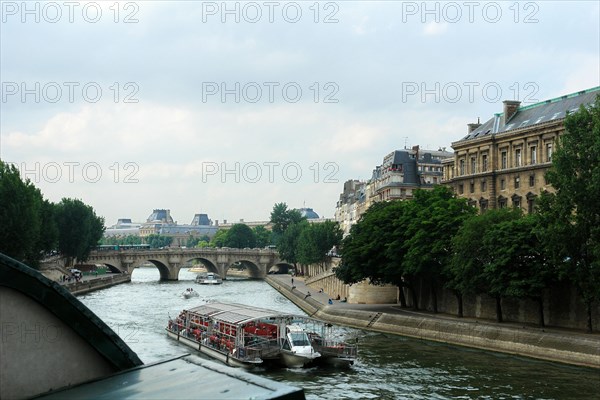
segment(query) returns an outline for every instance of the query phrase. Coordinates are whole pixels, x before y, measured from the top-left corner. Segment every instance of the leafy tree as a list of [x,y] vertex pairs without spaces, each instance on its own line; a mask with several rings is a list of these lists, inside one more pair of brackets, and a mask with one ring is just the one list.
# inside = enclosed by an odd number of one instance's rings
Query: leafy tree
[[253,228],[254,234],[256,238],[256,247],[259,248],[263,248],[271,244],[272,244],[272,232],[268,230],[263,226],[257,226]]
[[402,306],[406,306],[402,290],[406,283],[401,266],[404,254],[401,246],[392,243],[403,243],[405,230],[402,226],[403,217],[407,212],[411,202],[391,201],[373,204],[361,217],[358,223],[352,226],[350,233],[342,242],[342,259],[340,264],[335,270],[336,277],[347,284],[357,283],[367,279],[373,284],[394,284],[400,288],[400,299]]
[[41,223],[43,208],[43,201],[41,193],[29,180],[22,181],[19,172],[15,166],[6,164],[0,161],[0,251],[5,254],[29,265],[36,267],[41,256],[41,252],[46,246],[40,238]]
[[250,227],[245,224],[238,223],[232,226],[227,233],[227,236],[225,240],[225,246],[233,248],[254,248],[256,244],[256,238],[254,232]]
[[216,232],[216,233],[210,241],[210,245],[213,247],[224,247],[227,238],[228,232],[229,231],[225,229],[221,229]]
[[582,107],[576,112],[567,116],[565,120],[565,133],[560,136],[553,157],[551,169],[547,172],[547,180],[556,190],[556,194],[546,196],[545,211],[557,217],[543,236],[547,247],[554,247],[558,249],[555,255],[564,256],[559,262],[567,269],[567,274],[579,290],[587,308],[587,330],[592,331],[592,314],[593,302],[600,300],[600,200],[600,127],[600,94],[596,99],[595,104],[588,108]]
[[[494,262],[494,258],[497,254],[493,252],[491,247],[484,242],[488,231],[498,224],[520,218],[521,212],[511,209],[497,209],[488,211],[483,214],[466,219],[452,240],[453,250],[453,257],[448,271],[450,276],[446,285],[462,295],[486,293],[496,299],[496,315],[498,322],[502,322],[502,315],[501,300],[506,289],[493,281],[493,273],[490,269],[490,265]],[[459,316],[462,311],[459,305]]]
[[40,211],[40,232],[38,242],[36,247],[42,252],[47,253],[56,249],[58,244],[58,236],[59,234],[56,222],[56,205],[48,200],[42,199]]
[[190,234],[186,242],[186,246],[187,248],[191,248],[196,247],[197,244],[199,243],[200,239],[191,235]]
[[[450,189],[442,186],[437,186],[432,190],[418,190],[414,192],[413,208],[415,212],[407,222],[406,231],[407,238],[401,245],[407,250],[403,260],[403,271],[405,275],[416,276],[429,282],[433,311],[437,313],[437,287],[440,282],[446,282],[452,257],[452,239],[465,220],[475,214],[476,210],[467,204],[465,199],[456,198]],[[462,298],[457,296],[458,302],[462,303]]]
[[93,247],[97,246],[102,237],[104,230],[104,219],[97,216],[91,206],[84,204],[81,200],[73,199],[63,198],[56,208],[56,221],[59,233],[59,248],[61,253],[67,257],[67,265],[72,265],[73,260],[85,261]]
[[491,292],[503,296],[519,298],[530,298],[538,302],[539,320],[539,325],[544,327],[543,296],[544,290],[555,276],[553,269],[546,259],[545,254],[541,247],[536,231],[538,223],[538,215],[529,215],[506,220],[493,225],[488,228],[483,238],[484,252],[489,253],[491,261],[483,273]]
[[306,220],[302,220],[299,222],[289,225],[283,233],[277,245],[277,249],[281,258],[294,265],[296,271],[298,270],[297,265],[299,261],[298,258],[298,242],[303,230],[307,228],[309,224]]
[[147,244],[152,248],[158,248],[167,247],[171,245],[174,237],[155,234],[150,234],[146,239]]
[[319,263],[323,265],[328,258],[327,253],[332,247],[340,244],[343,234],[337,222],[325,221],[325,222],[316,224],[310,224],[303,229],[298,240],[297,247],[297,258],[300,263],[306,265]]
[[274,205],[274,206],[270,216],[270,221],[273,225],[272,229],[274,233],[278,236],[283,235],[286,230],[290,225],[298,223],[302,220],[307,219],[302,216],[299,211],[294,209],[288,209],[286,203],[278,203]]

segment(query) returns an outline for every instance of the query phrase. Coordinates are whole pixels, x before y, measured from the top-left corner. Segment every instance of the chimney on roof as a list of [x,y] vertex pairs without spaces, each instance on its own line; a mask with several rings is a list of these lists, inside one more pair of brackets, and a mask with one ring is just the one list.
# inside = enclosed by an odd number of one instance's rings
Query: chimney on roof
[[517,111],[519,107],[521,102],[516,100],[506,100],[504,101],[503,102],[503,125],[505,125],[512,117]]
[[481,126],[481,125],[478,120],[478,122],[476,123],[471,123],[467,124],[468,128],[468,133],[470,133],[477,129],[477,128]]

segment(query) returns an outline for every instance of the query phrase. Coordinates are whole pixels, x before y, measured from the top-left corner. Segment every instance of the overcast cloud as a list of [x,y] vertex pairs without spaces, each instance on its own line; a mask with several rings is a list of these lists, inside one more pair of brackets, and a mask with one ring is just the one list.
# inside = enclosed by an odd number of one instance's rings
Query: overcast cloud
[[267,220],[274,203],[285,202],[291,207],[310,206],[323,217],[332,217],[344,180],[369,178],[372,170],[391,151],[414,145],[435,149],[449,146],[466,134],[466,124],[502,111],[502,100],[517,99],[529,104],[600,85],[600,10],[598,1],[476,2],[397,2],[393,1],[277,2],[124,1],[120,2],[2,2],[1,48],[0,158],[18,165],[52,202],[72,196],[92,205],[110,226],[120,217],[143,222],[154,208],[168,208],[179,223],[189,223],[196,212],[208,213],[213,220]]

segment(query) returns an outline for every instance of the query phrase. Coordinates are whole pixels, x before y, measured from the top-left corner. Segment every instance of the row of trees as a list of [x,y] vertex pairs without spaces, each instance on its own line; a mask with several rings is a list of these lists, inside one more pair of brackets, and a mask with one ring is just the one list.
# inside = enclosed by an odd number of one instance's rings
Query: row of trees
[[[559,280],[576,286],[587,308],[587,328],[591,332],[593,303],[600,300],[600,187],[600,95],[593,107],[581,109],[565,119],[566,132],[560,137],[547,178],[557,192],[540,194],[536,214],[523,215],[520,210],[491,210],[479,215],[462,199],[457,199],[448,188],[438,187],[431,191],[416,191],[413,201],[396,201],[374,204],[352,228],[350,234],[342,243],[342,263],[336,270],[337,277],[349,285],[367,279],[376,284],[391,283],[411,293],[413,307],[418,308],[417,283],[426,282],[430,289],[433,311],[437,311],[436,287],[443,286],[454,292],[459,304],[458,315],[462,317],[462,297],[469,294],[487,294],[496,299],[497,321],[502,321],[501,299],[506,297],[535,299],[539,304],[539,324],[544,325],[543,304],[543,291]],[[400,289],[402,307],[407,305]]]
[[339,226],[336,222],[328,221],[316,224],[311,224],[302,216],[298,210],[287,208],[287,204],[283,203],[276,203],[272,211],[270,219],[277,249],[281,257],[294,265],[297,271],[298,263],[302,267],[313,264],[324,264],[328,257],[327,252],[340,244],[342,237],[342,232]]
[[39,266],[39,261],[47,255],[57,251],[67,257],[67,262],[70,266],[75,258],[82,261],[87,258],[91,249],[97,245],[104,232],[104,219],[96,215],[92,207],[77,199],[64,198],[56,204],[44,199],[41,191],[28,180],[23,181],[17,168],[0,161],[0,252],[36,268]]

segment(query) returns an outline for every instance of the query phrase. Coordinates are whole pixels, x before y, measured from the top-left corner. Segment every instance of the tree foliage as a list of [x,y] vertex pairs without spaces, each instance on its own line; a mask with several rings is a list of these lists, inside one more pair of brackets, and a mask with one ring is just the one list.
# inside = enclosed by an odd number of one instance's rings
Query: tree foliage
[[600,126],[600,94],[596,99],[595,104],[588,108],[581,106],[578,111],[567,116],[565,120],[565,132],[559,139],[552,160],[552,167],[547,174],[547,180],[556,190],[555,194],[547,195],[540,209],[556,218],[543,230],[543,236],[549,247],[555,247],[555,262],[565,267],[565,273],[578,288],[587,306],[588,316],[588,330],[592,331],[592,302],[600,300],[600,200]]
[[173,240],[173,237],[156,234],[152,234],[145,238],[147,243],[151,248],[160,248],[167,247],[171,245]]
[[245,224],[239,223],[233,225],[228,231],[224,242],[226,247],[237,248],[254,248],[256,244],[256,237],[254,231],[248,226]]
[[327,253],[332,247],[340,244],[343,235],[338,223],[331,221],[326,221],[322,223],[306,224],[300,234],[297,245],[297,254],[298,262],[305,265],[316,264],[323,264],[328,258]]
[[259,248],[263,248],[267,246],[272,244],[272,232],[268,230],[263,226],[255,226],[253,229],[256,240],[256,247]]
[[270,215],[270,221],[272,224],[272,230],[274,234],[278,237],[284,234],[284,233],[290,225],[299,223],[302,220],[306,220],[302,216],[298,210],[292,209],[288,209],[286,203],[276,203]]
[[56,222],[59,234],[59,249],[62,254],[67,257],[67,265],[71,265],[73,260],[76,259],[81,262],[86,260],[92,248],[98,245],[104,232],[104,219],[96,215],[92,207],[87,205],[80,200],[76,199],[63,198],[56,206]]
[[42,229],[43,211],[43,199],[41,193],[29,180],[23,181],[20,176],[19,172],[15,166],[6,164],[0,161],[0,251],[9,256],[33,266],[36,266],[41,256],[40,253],[43,249]]

